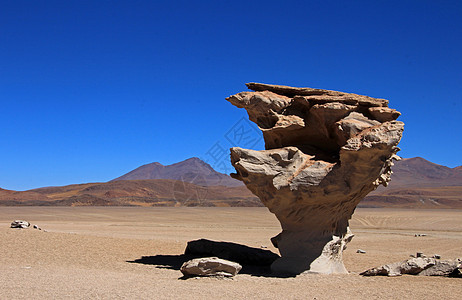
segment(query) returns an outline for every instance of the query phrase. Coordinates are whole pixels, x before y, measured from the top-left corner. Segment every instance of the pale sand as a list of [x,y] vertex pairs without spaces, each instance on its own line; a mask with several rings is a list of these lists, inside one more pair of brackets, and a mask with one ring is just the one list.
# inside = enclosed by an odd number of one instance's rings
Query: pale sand
[[[240,274],[233,279],[206,278],[179,280],[181,273],[170,263],[183,253],[187,241],[200,238],[235,242],[255,247],[266,246],[273,251],[269,238],[280,232],[279,224],[273,215],[265,208],[136,208],[104,207],[0,207],[0,299],[208,299],[212,298],[311,299],[459,299],[462,288],[462,279],[453,278],[406,276],[392,278],[384,277],[362,277],[357,274],[368,268],[405,259],[411,254],[420,251],[429,255],[438,254],[447,259],[462,257],[462,210],[423,211],[375,209],[358,209],[350,225],[355,237],[344,254],[345,265],[351,273],[347,275],[302,275],[295,278],[277,278]],[[8,224],[15,219],[23,219],[40,226],[47,231],[10,229]],[[157,261],[165,266],[129,262],[145,256],[156,256]],[[367,254],[356,254],[357,249],[367,250]],[[426,233],[426,237],[413,237],[417,233]]]

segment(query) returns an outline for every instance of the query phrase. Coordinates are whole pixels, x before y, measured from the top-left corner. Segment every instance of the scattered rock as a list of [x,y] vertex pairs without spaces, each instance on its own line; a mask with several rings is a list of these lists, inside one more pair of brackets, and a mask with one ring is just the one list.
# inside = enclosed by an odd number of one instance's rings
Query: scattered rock
[[401,113],[387,107],[389,101],[355,94],[326,90],[254,83],[248,83],[247,87],[254,92],[241,92],[226,99],[235,106],[246,109],[250,120],[256,123],[263,133],[266,150],[256,151],[237,147],[231,148],[231,162],[237,172],[231,176],[241,181],[276,215],[283,229],[281,233],[271,239],[273,245],[279,249],[281,256],[271,266],[273,273],[299,274],[307,271],[321,273],[347,273],[342,260],[342,252],[353,236],[348,229],[349,220],[359,202],[379,185],[387,185],[390,180],[392,161],[400,158],[395,154],[400,150],[397,146],[401,138],[404,124],[395,120]]
[[423,254],[425,253],[419,252],[417,252],[416,255],[417,258],[424,258],[427,257]]
[[415,234],[415,237],[422,237],[427,236],[427,234]]
[[215,256],[223,259],[237,262],[243,265],[268,266],[272,264],[280,256],[270,251],[229,242],[220,242],[203,239],[199,240],[189,241],[186,248],[185,253],[187,255],[204,256]]
[[423,276],[451,276],[458,277],[461,273],[462,263],[462,259],[440,261],[432,258],[417,257],[419,258],[411,258],[402,262],[389,264],[367,270],[359,274],[365,276],[385,275],[386,276],[400,276],[404,274],[407,274]]
[[400,276],[404,274],[410,274],[414,275],[419,273],[424,270],[434,265],[435,264],[435,260],[431,258],[422,258],[411,258],[402,262],[399,262],[385,265],[375,268],[370,269],[360,273],[360,275],[367,276],[385,275],[386,276]]
[[449,260],[441,261],[436,262],[436,264],[423,271],[418,274],[420,276],[448,276],[452,274],[454,272],[461,267],[461,260],[457,259],[453,260]]
[[26,228],[30,227],[30,223],[26,221],[22,220],[16,220],[12,222],[10,227],[13,228]]
[[437,259],[441,259],[441,256],[437,254],[435,254],[431,257]]
[[199,258],[191,260],[186,262],[182,265],[180,270],[184,276],[188,277],[201,276],[217,276],[232,277],[236,275],[242,268],[240,264],[230,261],[222,259],[215,257],[208,257],[206,258]]
[[365,250],[359,249],[355,252],[358,253],[364,254],[367,252]]

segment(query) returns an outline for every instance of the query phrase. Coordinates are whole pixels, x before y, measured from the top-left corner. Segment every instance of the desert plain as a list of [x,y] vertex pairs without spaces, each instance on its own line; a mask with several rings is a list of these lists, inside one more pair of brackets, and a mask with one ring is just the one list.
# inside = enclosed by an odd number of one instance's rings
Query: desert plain
[[[406,259],[417,252],[422,252],[428,255],[439,254],[444,259],[451,259],[462,256],[462,210],[453,209],[425,210],[357,208],[350,223],[350,227],[355,236],[344,253],[344,262],[350,274],[340,275],[319,275],[309,274],[288,278],[280,278],[249,272],[240,273],[232,279],[206,278],[191,278],[183,281],[179,268],[184,259],[182,255],[188,241],[203,238],[219,241],[228,241],[258,248],[262,247],[277,253],[277,249],[273,248],[269,239],[280,232],[279,221],[264,207],[247,208],[183,207],[0,207],[0,299],[227,299],[437,299],[460,299],[462,280],[458,278],[432,277],[406,275],[399,277],[363,277],[358,274],[369,268]],[[43,229],[10,229],[9,224],[16,219],[22,219],[37,225]],[[355,253],[359,249],[366,250],[365,254]],[[427,234],[418,238],[415,234]]]

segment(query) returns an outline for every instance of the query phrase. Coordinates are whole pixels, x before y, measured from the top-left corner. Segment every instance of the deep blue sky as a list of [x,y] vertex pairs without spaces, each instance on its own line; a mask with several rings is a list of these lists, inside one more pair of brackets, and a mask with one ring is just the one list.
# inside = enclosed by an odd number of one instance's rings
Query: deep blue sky
[[[230,147],[224,135],[247,114],[225,101],[225,97],[247,89],[244,84],[250,81],[337,90],[390,99],[390,106],[402,112],[400,119],[406,123],[400,155],[404,157],[420,156],[436,163],[454,167],[462,164],[462,136],[460,124],[462,109],[462,1],[456,1],[187,1],[44,1],[0,0],[0,187],[19,190],[45,186],[111,180],[143,164],[158,161],[167,165],[194,156],[203,157],[218,142],[221,147]],[[254,148],[263,149],[261,140]]]

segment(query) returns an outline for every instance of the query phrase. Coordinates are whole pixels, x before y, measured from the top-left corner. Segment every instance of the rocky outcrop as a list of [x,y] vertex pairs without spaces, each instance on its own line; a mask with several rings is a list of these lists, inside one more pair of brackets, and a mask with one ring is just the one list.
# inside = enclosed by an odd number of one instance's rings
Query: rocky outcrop
[[199,258],[188,261],[183,264],[180,269],[184,276],[188,277],[195,276],[219,276],[230,277],[234,276],[241,270],[242,266],[237,263],[215,257],[207,257],[205,258]]
[[462,266],[462,262],[460,259],[448,260],[440,260],[433,258],[416,257],[418,258],[411,258],[401,262],[389,264],[367,270],[359,274],[365,276],[375,276],[379,275],[386,276],[400,276],[406,274],[424,276],[448,276],[459,277],[460,269]]
[[449,260],[439,261],[434,265],[427,269],[426,269],[418,274],[420,276],[448,276],[461,277],[460,275],[460,271],[462,268],[462,260],[460,259],[456,259],[454,260]]
[[410,274],[415,275],[435,265],[438,262],[433,258],[425,258],[419,257],[417,258],[411,258],[407,260],[400,262],[385,265],[367,270],[361,273],[361,275],[366,276],[372,276],[381,275],[393,277],[394,276],[400,276],[404,274]]
[[250,120],[256,123],[263,132],[266,150],[258,151],[235,147],[231,149],[231,161],[237,172],[233,177],[244,182],[249,190],[256,195],[278,217],[283,231],[271,240],[279,250],[282,256],[272,264],[272,271],[278,273],[298,274],[306,271],[325,273],[347,273],[342,261],[342,252],[353,236],[348,229],[348,222],[357,204],[380,184],[387,185],[390,180],[392,160],[400,158],[396,155],[404,124],[395,120],[401,113],[388,107],[388,101],[354,94],[310,88],[301,88],[253,83],[248,83],[248,87],[255,92],[243,92],[226,98],[235,106],[246,109]]

